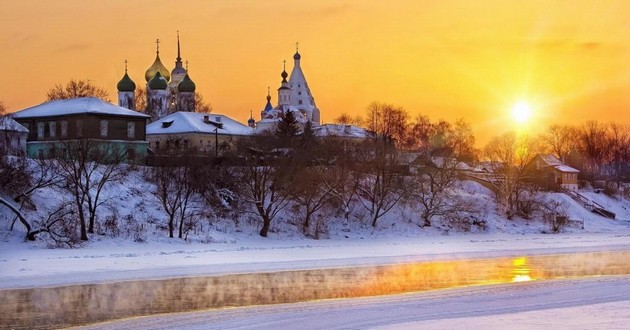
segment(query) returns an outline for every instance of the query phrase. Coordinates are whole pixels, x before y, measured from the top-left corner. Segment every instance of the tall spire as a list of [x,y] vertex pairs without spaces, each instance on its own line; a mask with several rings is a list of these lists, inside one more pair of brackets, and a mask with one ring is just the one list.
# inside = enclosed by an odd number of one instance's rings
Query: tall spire
[[175,88],[180,81],[182,81],[187,71],[184,67],[182,61],[181,55],[180,38],[179,30],[177,30],[177,55],[174,68],[171,72],[171,88]]
[[128,70],[127,66],[128,62],[125,58],[124,65],[125,63],[125,73],[126,75]]
[[159,46],[160,42],[158,37],[156,40],[156,53],[159,57]]
[[180,45],[179,34],[179,30],[177,30],[177,52],[178,50],[177,55],[177,61],[181,61],[180,50]]

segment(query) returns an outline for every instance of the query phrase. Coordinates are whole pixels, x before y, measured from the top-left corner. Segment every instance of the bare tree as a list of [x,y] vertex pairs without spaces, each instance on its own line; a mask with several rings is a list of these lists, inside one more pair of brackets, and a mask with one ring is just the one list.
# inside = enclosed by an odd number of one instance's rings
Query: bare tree
[[195,112],[202,113],[211,113],[213,109],[211,104],[205,101],[203,96],[199,93],[195,92],[194,96],[195,98],[194,103],[195,101]]
[[327,158],[331,160],[331,165],[323,179],[322,183],[327,191],[328,189],[334,197],[334,201],[340,205],[347,223],[352,212],[354,203],[357,199],[357,195],[360,184],[366,174],[365,166],[361,165],[365,163],[365,158],[363,153],[365,150],[359,143],[346,139],[333,137],[330,143],[323,144],[328,155]]
[[383,139],[386,139],[397,147],[402,146],[407,137],[408,123],[408,113],[404,108],[384,103],[373,102],[367,107],[368,115],[366,120],[367,128],[377,136]]
[[607,130],[606,126],[596,121],[588,121],[579,128],[578,135],[579,146],[582,153],[586,158],[586,162],[583,169],[585,176],[591,180],[595,179],[597,176],[601,175],[601,170],[606,160],[607,154],[609,150],[607,143]]
[[567,161],[569,153],[575,149],[576,149],[577,140],[578,136],[575,128],[567,125],[551,125],[544,134],[541,135],[542,142],[546,145],[557,158],[564,162]]
[[257,135],[245,140],[240,140],[237,146],[239,154],[245,155],[244,165],[234,167],[234,179],[240,183],[238,189],[242,199],[253,207],[252,213],[259,217],[262,221],[260,233],[261,237],[267,237],[272,222],[281,211],[286,208],[290,201],[290,193],[289,189],[291,174],[286,165],[288,160],[282,158],[287,155],[274,153],[274,136],[268,133]]
[[140,88],[136,88],[135,91],[135,105],[136,111],[140,112],[145,113],[147,109],[147,98],[145,89]]
[[404,144],[407,134],[407,126],[408,114],[404,109],[381,103],[374,102],[368,106],[368,127],[372,133],[372,138],[364,142],[362,155],[366,158],[362,161],[366,168],[366,174],[362,179],[358,187],[359,196],[363,206],[370,212],[372,226],[376,227],[378,219],[391,210],[401,199],[405,195],[407,187],[405,183],[406,179],[399,166],[399,154],[395,146]]
[[348,125],[352,125],[361,126],[365,123],[364,122],[363,118],[359,115],[353,117],[346,113],[343,113],[337,117],[333,120],[334,123]]
[[110,103],[109,95],[106,89],[104,89],[95,85],[89,80],[77,80],[71,79],[65,86],[57,84],[47,92],[46,101],[85,97],[96,97]]
[[189,223],[196,213],[196,209],[193,204],[199,197],[196,193],[196,183],[198,170],[197,166],[190,165],[184,166],[160,166],[151,168],[149,174],[150,180],[156,184],[156,188],[152,193],[160,202],[164,211],[168,216],[169,237],[173,239],[176,222],[178,226],[178,238],[184,238],[185,224],[188,219]]
[[448,144],[452,151],[454,157],[463,161],[471,161],[475,159],[478,152],[475,149],[475,136],[469,123],[460,118],[455,123],[452,127],[452,130],[448,139]]
[[334,197],[333,192],[338,186],[338,182],[332,185],[325,185],[326,179],[330,170],[327,166],[314,166],[308,167],[297,168],[294,176],[293,182],[290,186],[292,200],[304,208],[304,215],[303,230],[305,234],[308,234],[309,229],[313,215],[323,207]]
[[61,182],[62,178],[53,161],[40,159],[33,162],[33,166],[29,166],[25,158],[10,159],[6,157],[0,157],[0,190],[5,194],[9,194],[11,198],[5,198],[0,193],[0,204],[8,208],[15,216],[10,228],[12,230],[16,221],[18,221],[26,228],[26,239],[31,240],[35,240],[37,234],[43,231],[40,229],[34,229],[38,224],[32,225],[22,211],[24,204],[32,194],[41,189],[57,185]]
[[423,227],[432,226],[431,220],[434,216],[443,216],[457,211],[462,208],[460,204],[453,194],[453,189],[457,181],[457,163],[454,159],[446,158],[440,158],[432,159],[426,156],[420,168],[418,175],[414,177],[410,199],[413,204],[419,206],[422,223]]
[[398,163],[398,153],[390,146],[384,145],[376,139],[366,141],[367,149],[364,154],[371,156],[364,162],[366,173],[362,178],[358,186],[358,193],[361,202],[364,207],[371,215],[371,226],[376,227],[378,219],[386,214],[404,197],[408,187],[405,176],[400,170]]
[[525,212],[531,205],[526,205],[528,201],[535,198],[535,190],[531,189],[525,170],[526,165],[533,160],[540,148],[535,139],[532,139],[527,136],[518,136],[514,133],[508,133],[494,138],[485,146],[484,154],[496,177],[493,183],[496,190],[496,195],[498,203],[504,206],[505,212],[508,219],[512,219],[517,214]]
[[8,112],[6,107],[2,101],[0,101],[0,117],[1,117],[7,114],[7,112]]
[[88,240],[87,232],[94,233],[94,225],[98,207],[104,203],[101,194],[106,186],[122,180],[126,175],[129,167],[121,165],[127,154],[126,150],[122,150],[115,145],[105,144],[90,140],[75,140],[62,143],[60,147],[53,149],[51,153],[57,160],[58,165],[66,180],[66,188],[72,193],[79,218],[80,226],[80,240]]
[[630,160],[630,129],[628,126],[612,122],[608,126],[607,134],[609,159],[610,167],[613,172],[613,175],[617,184],[617,188],[619,188],[623,172],[627,167]]

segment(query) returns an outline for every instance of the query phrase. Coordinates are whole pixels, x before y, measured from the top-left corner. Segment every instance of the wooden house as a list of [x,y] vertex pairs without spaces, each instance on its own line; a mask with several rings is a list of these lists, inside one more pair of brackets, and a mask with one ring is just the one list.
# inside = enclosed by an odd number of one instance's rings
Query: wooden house
[[566,189],[574,191],[578,190],[578,178],[579,170],[564,164],[556,157],[550,154],[539,154],[526,166],[525,170],[532,179],[541,186],[547,189],[552,190]]
[[147,154],[146,127],[147,115],[112,104],[96,98],[89,97],[51,101],[16,112],[11,115],[14,119],[29,130],[27,142],[27,156],[32,157],[45,157],[55,148],[62,149],[64,143],[80,140],[87,140],[92,141],[100,147],[119,150],[125,153],[125,161],[143,163]]

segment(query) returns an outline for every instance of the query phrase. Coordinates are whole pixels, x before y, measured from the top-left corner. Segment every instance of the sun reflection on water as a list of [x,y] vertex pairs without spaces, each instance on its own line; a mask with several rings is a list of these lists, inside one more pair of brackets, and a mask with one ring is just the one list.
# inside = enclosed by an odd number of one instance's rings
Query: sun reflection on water
[[520,257],[513,260],[513,268],[514,266],[513,273],[512,282],[525,282],[535,280],[530,276],[531,270],[527,263],[527,259],[524,257]]

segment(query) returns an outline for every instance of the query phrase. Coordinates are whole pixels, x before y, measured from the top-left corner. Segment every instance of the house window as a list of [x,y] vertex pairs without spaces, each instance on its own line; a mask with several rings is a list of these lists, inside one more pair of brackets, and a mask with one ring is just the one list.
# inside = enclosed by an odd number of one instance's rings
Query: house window
[[101,120],[100,123],[100,136],[103,137],[107,137],[108,135],[108,121],[106,120]]
[[50,122],[48,122],[49,130],[49,136],[53,138],[56,137],[56,122],[52,121]]
[[83,128],[82,120],[77,120],[76,125],[77,133],[77,137],[81,137],[83,136],[83,132],[82,128]]
[[44,138],[45,130],[45,123],[41,122],[38,122],[37,125],[37,135],[38,139],[42,139]]
[[60,122],[61,130],[61,137],[67,137],[68,132],[68,122],[66,121],[62,121]]
[[128,122],[127,125],[127,134],[128,138],[132,138],[131,139],[135,138],[135,122]]

